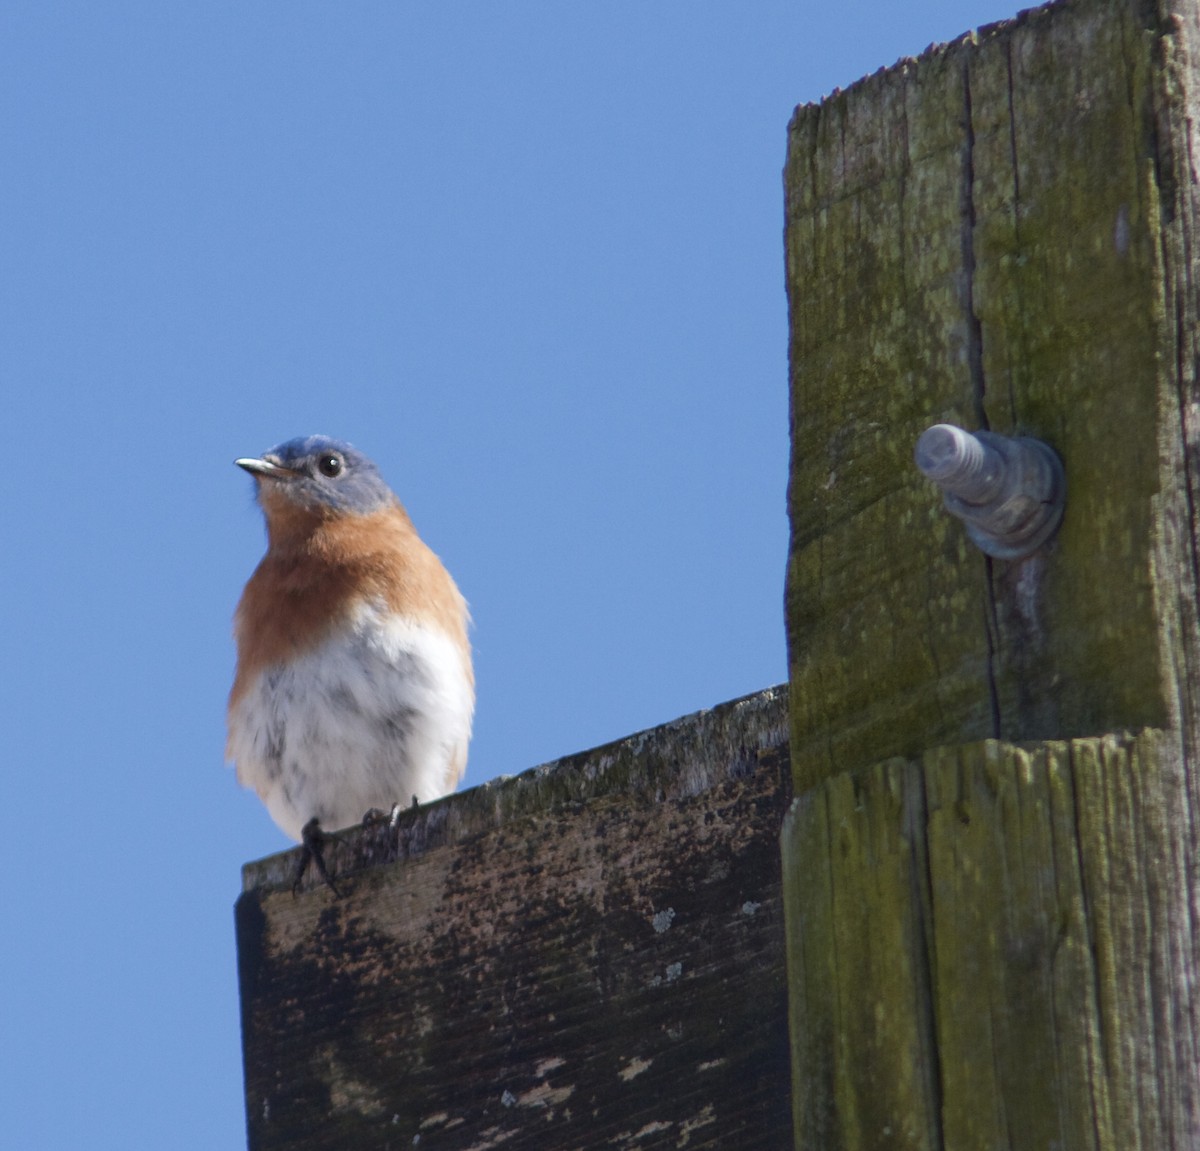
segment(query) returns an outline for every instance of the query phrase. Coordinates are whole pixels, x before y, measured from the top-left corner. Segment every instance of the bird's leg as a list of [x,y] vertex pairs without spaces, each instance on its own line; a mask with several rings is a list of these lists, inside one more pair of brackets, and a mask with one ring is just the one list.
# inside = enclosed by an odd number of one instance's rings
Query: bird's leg
[[315,817],[307,822],[302,829],[301,855],[292,888],[294,897],[298,892],[300,885],[310,863],[314,865],[320,877],[337,898],[342,898],[342,894],[333,881],[327,869],[324,859],[324,848],[327,838],[320,826],[319,820]]

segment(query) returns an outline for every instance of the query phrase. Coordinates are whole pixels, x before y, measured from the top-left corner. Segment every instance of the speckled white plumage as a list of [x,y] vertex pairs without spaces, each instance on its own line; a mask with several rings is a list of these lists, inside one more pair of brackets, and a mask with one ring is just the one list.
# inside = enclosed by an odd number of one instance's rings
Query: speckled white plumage
[[358,822],[369,809],[435,799],[455,789],[466,762],[475,695],[456,645],[442,632],[418,622],[387,614],[379,604],[361,604],[353,611],[349,626],[332,634],[311,651],[287,663],[262,669],[230,711],[228,756],[236,762],[239,781],[257,792],[280,829],[298,841],[304,824],[314,817],[331,830]]

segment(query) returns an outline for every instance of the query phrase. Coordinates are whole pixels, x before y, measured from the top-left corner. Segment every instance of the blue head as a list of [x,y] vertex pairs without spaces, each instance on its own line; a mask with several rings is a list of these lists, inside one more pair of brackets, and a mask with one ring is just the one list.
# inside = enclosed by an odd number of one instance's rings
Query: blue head
[[328,510],[351,515],[369,514],[395,503],[396,499],[371,461],[347,442],[320,435],[292,439],[273,448],[260,458],[240,458],[234,462],[256,477],[259,482],[260,498],[269,491],[299,506],[317,512]]

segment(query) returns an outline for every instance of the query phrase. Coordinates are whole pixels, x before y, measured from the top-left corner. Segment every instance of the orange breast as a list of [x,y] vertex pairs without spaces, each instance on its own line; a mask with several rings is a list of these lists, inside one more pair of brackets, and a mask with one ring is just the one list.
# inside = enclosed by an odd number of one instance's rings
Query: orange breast
[[398,505],[370,515],[330,518],[298,511],[283,517],[268,514],[270,548],[246,586],[234,618],[239,661],[229,703],[233,706],[262,669],[289,661],[315,647],[337,627],[347,625],[356,604],[364,600],[382,602],[391,612],[438,627],[460,645],[469,674],[466,603],[438,557],[421,541],[403,508]]

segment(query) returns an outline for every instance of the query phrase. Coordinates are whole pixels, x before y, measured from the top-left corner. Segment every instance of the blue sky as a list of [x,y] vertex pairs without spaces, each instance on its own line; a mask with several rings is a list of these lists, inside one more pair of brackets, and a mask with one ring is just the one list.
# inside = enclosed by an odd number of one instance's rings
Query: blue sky
[[223,764],[224,704],[233,666],[230,613],[264,543],[250,479],[230,462],[296,435],[322,432],[348,439],[372,456],[472,603],[479,701],[467,785],[521,770],[786,679],[781,597],[786,546],[787,384],[781,174],[792,107],[1013,9],[961,0],[838,3],[327,3],[13,2],[0,11],[0,382],[8,440],[1,558],[6,854],[0,975],[0,1105],[7,1145],[26,1148],[233,1148],[244,1144],[232,908],[243,864],[289,845]]

